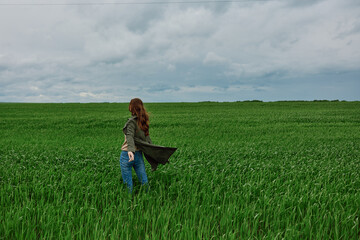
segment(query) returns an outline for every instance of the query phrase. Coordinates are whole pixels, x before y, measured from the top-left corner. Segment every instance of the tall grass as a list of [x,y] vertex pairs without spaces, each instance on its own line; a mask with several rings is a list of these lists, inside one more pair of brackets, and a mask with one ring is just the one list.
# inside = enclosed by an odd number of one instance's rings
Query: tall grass
[[22,104],[8,103],[0,104],[0,239],[229,239],[360,239],[360,102],[283,102],[267,103],[257,102],[209,103],[149,103],[145,105],[151,113],[150,133],[155,144],[178,147],[169,164],[160,167],[153,173],[146,162],[146,167],[151,189],[147,194],[141,187],[134,174],[135,194],[129,195],[122,183],[119,160],[123,139],[122,128],[129,115],[126,104]]

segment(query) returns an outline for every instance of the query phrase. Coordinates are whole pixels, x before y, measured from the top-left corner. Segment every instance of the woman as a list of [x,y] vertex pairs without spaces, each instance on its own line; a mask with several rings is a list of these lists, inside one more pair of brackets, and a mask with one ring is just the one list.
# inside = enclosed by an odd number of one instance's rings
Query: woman
[[163,164],[167,163],[170,156],[175,152],[176,148],[153,145],[149,133],[149,116],[145,109],[142,101],[139,98],[135,98],[130,101],[129,107],[132,117],[128,119],[123,129],[123,133],[125,134],[125,139],[121,149],[120,164],[123,181],[127,186],[131,193],[133,188],[132,173],[132,167],[133,167],[141,183],[144,185],[148,183],[148,179],[146,174],[144,161],[142,153],[144,153],[146,159],[151,165],[153,171],[155,171],[159,163]]

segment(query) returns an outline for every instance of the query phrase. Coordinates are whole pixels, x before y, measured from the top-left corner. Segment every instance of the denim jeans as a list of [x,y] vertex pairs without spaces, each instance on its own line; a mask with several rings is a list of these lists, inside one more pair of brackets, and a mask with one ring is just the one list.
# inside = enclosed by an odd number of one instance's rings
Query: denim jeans
[[138,178],[142,185],[148,185],[148,180],[145,169],[145,166],[142,153],[141,151],[136,151],[134,154],[134,160],[130,162],[129,161],[128,152],[126,151],[122,151],[120,157],[120,164],[123,181],[124,184],[126,184],[128,188],[130,193],[131,193],[133,189],[132,172],[132,167],[133,167],[135,171]]

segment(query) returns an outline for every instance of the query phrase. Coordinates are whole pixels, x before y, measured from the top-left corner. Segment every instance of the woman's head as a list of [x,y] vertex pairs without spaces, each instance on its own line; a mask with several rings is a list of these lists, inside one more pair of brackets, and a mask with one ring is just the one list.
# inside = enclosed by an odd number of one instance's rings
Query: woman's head
[[144,107],[142,100],[138,98],[135,98],[131,100],[129,104],[129,110],[133,116],[137,116],[137,123],[141,130],[142,129],[144,131],[146,136],[149,135],[149,116]]

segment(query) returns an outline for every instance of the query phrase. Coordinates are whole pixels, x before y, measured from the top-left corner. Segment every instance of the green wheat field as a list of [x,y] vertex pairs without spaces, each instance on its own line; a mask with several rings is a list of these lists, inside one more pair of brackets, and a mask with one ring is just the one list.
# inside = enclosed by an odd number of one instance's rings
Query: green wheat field
[[160,165],[157,171],[151,172],[150,165],[145,161],[151,191],[146,192],[140,185],[134,172],[134,192],[131,196],[122,182],[119,160],[123,138],[122,128],[129,117],[128,103],[79,103],[57,104],[0,103],[0,239],[217,239],[360,239],[360,102],[322,101],[267,102],[251,101],[222,103],[212,102],[190,103],[146,103],[145,106],[150,113],[150,134],[154,144],[178,148],[167,165]]

